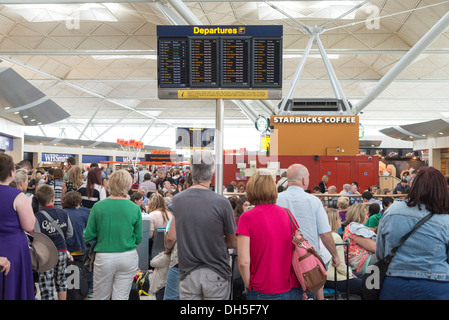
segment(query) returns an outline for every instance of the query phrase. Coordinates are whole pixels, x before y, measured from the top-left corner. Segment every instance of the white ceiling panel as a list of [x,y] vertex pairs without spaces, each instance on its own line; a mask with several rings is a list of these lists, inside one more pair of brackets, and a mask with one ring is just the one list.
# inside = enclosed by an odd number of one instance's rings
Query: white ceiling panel
[[[148,143],[158,136],[163,128],[193,124],[214,125],[215,101],[174,101],[157,99],[157,85],[156,26],[171,24],[160,7],[165,7],[180,18],[182,12],[178,12],[167,2],[126,1],[110,3],[71,1],[48,0],[49,4],[42,4],[40,0],[27,5],[18,0],[6,0],[0,9],[0,67],[11,67],[70,114],[69,119],[42,127],[42,131],[53,132],[54,128],[61,128],[77,137],[86,124],[90,127],[84,132],[88,138],[93,139],[123,116],[119,124],[99,138],[113,140],[123,132],[123,127],[136,128],[136,134],[142,134],[152,121],[156,130],[149,130],[143,140]],[[205,25],[284,25],[283,93],[285,97],[310,37],[295,19],[310,27],[331,24],[319,35],[345,95],[353,105],[362,99],[449,10],[449,2],[441,0],[372,0],[338,20],[334,20],[364,1],[270,1],[278,10],[263,1],[184,1],[184,5]],[[445,30],[419,58],[408,66],[382,94],[364,109],[360,116],[367,131],[390,126],[442,118],[449,110],[449,30]],[[314,45],[294,92],[294,98],[335,98],[334,94],[316,45]],[[225,101],[225,126],[253,128],[253,124],[234,102]],[[269,115],[255,102],[248,102],[254,113]],[[379,18],[379,28],[370,28],[368,19],[374,15]],[[175,131],[171,129],[159,137],[166,137]],[[276,108],[281,101],[270,101]],[[36,133],[36,128],[25,128]]]

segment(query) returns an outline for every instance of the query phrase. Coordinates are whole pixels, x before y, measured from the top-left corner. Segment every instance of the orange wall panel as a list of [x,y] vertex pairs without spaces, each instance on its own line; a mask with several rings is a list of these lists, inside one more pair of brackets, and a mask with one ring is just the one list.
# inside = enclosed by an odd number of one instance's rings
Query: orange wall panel
[[275,155],[328,155],[353,156],[359,153],[359,116],[301,116],[272,116],[269,124],[275,128],[271,133],[270,150],[270,154]]

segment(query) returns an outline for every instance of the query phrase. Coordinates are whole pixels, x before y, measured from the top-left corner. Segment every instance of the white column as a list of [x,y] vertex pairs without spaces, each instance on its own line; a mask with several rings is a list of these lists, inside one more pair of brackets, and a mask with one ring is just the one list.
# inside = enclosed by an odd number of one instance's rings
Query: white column
[[217,99],[216,104],[216,118],[215,141],[215,192],[222,195],[223,193],[223,141],[224,131],[223,133],[224,127],[224,103],[223,99]]

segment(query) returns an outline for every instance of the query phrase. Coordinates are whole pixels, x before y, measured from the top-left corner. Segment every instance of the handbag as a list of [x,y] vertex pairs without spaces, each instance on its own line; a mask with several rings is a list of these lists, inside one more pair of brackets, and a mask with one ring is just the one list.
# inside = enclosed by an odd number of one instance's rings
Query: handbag
[[294,220],[290,210],[286,209],[289,215],[292,232],[292,241],[294,246],[292,258],[292,265],[297,278],[301,285],[304,294],[304,298],[306,297],[306,293],[310,294],[315,292],[322,287],[323,287],[327,279],[327,275],[325,265],[322,259],[315,249],[303,236],[296,221]]
[[150,296],[150,280],[152,277],[152,272],[150,271],[142,271],[138,270],[137,273],[134,278],[134,281],[137,286],[138,295],[140,296],[141,295]]
[[414,227],[414,228],[401,238],[398,244],[391,250],[389,254],[379,261],[372,266],[368,266],[366,272],[363,276],[362,283],[362,290],[363,296],[365,300],[378,300],[379,298],[381,289],[386,276],[387,271],[392,259],[395,255],[400,246],[406,241],[413,232],[430,219],[433,215],[433,213],[430,213],[418,222]]

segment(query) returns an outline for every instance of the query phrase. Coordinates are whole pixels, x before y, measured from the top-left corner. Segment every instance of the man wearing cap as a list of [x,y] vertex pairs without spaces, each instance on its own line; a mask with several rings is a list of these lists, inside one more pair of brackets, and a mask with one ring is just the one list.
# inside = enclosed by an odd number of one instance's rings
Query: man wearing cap
[[402,178],[400,183],[394,188],[393,193],[394,194],[408,194],[410,187],[406,178]]

